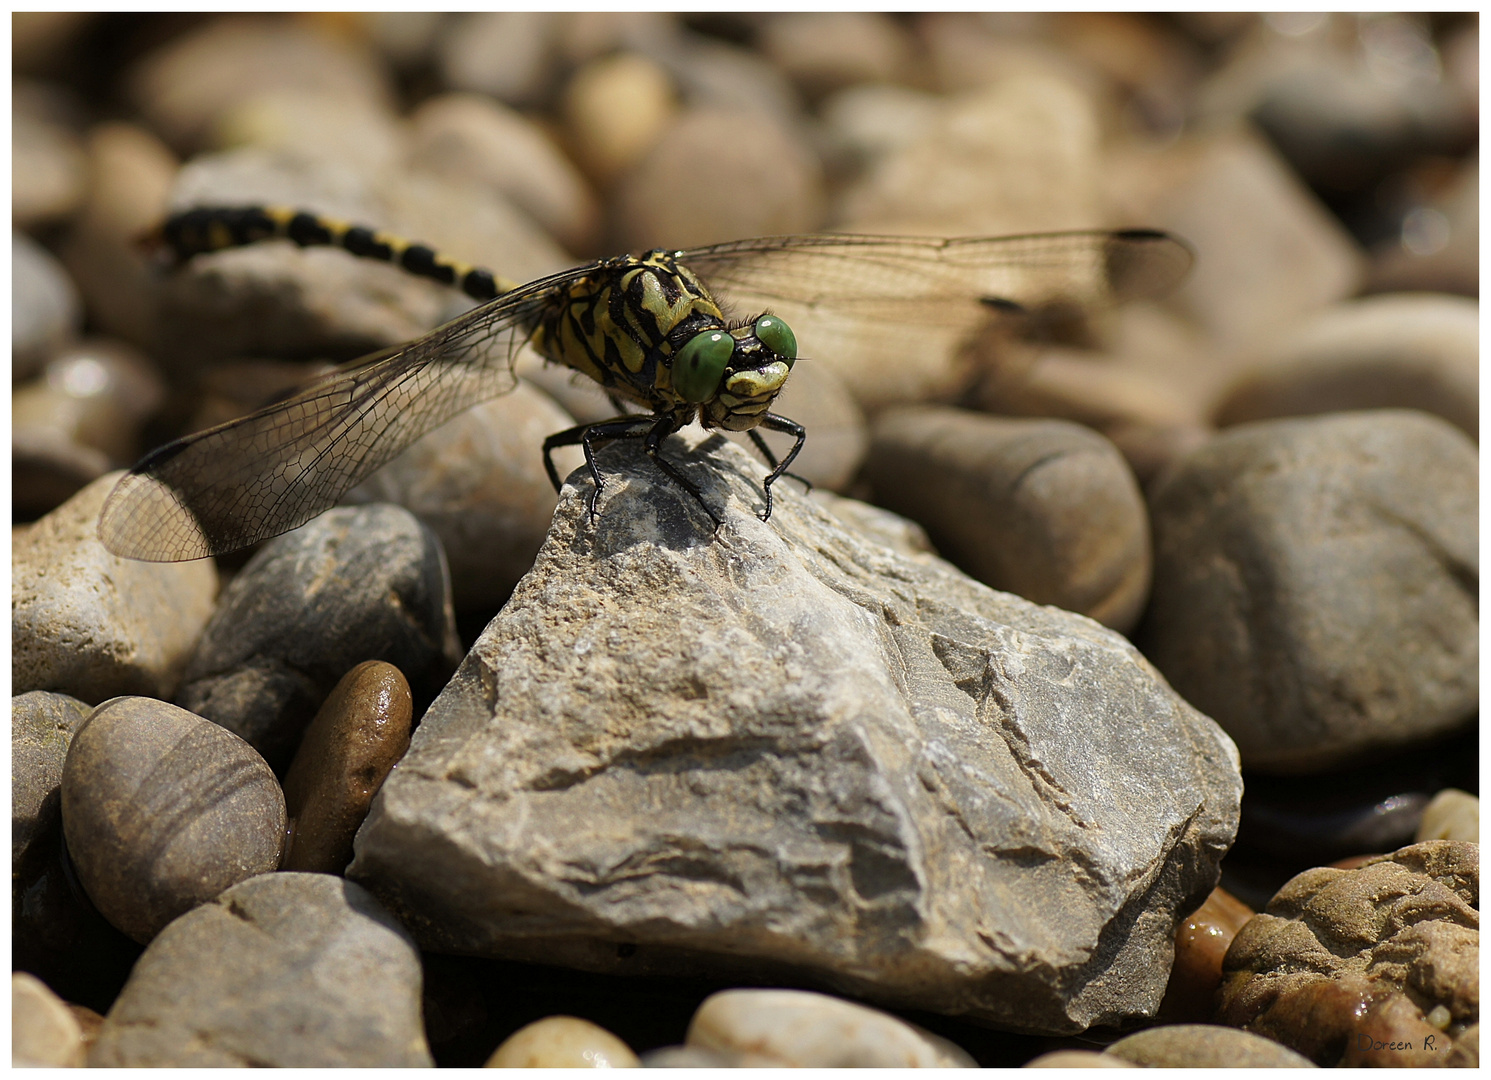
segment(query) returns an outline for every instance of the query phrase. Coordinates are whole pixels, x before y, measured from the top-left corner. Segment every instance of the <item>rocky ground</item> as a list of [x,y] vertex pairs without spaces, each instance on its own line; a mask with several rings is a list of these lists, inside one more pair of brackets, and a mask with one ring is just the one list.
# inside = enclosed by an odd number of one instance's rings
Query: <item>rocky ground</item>
[[[1478,1064],[1478,21],[1475,16],[414,14],[274,16],[20,15],[13,16],[13,1057],[16,1064],[400,1066],[1473,1066]],[[152,564],[111,555],[95,530],[120,471],[153,446],[255,409],[332,364],[404,342],[473,306],[445,288],[341,251],[272,242],[164,267],[137,239],[175,209],[258,203],[297,206],[408,236],[522,282],[616,252],[822,230],[967,237],[1145,226],[1183,237],[1196,261],[1178,289],[1124,305],[1047,303],[924,327],[827,310],[794,325],[802,358],[774,410],[804,424],[809,441],[761,522],[763,464],[746,442],[688,428],[662,449],[724,520],[719,528],[630,441],[604,448],[598,517],[582,469],[554,496],[539,451],[548,433],[615,414],[596,387],[521,351],[518,386],[437,428],[305,527],[219,560]]]

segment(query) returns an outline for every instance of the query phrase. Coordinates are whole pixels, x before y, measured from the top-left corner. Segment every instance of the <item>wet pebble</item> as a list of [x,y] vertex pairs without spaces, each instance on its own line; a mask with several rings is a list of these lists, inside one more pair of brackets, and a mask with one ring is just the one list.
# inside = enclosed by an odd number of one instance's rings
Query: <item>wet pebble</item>
[[529,1024],[517,1031],[496,1048],[486,1063],[487,1068],[632,1068],[640,1065],[637,1055],[618,1037],[594,1023],[571,1016],[550,1016]]
[[236,882],[278,868],[285,840],[286,814],[283,793],[265,761],[243,741],[217,725],[160,700],[120,696],[95,709],[70,745],[61,783],[62,818],[69,851],[79,879],[91,900],[111,923],[139,942],[148,942],[172,919],[211,899]]
[[[545,437],[573,426],[574,420],[543,392],[525,383],[512,392],[464,412],[428,434],[346,496],[350,503],[386,502],[404,506],[439,537],[448,561],[454,605],[460,612],[492,610],[499,606],[529,567],[546,536],[557,498],[545,470],[541,448]],[[552,455],[561,479],[583,463],[583,452],[576,448],[561,448]]]
[[93,703],[120,694],[168,695],[174,692],[189,656],[212,611],[218,581],[213,562],[147,563],[119,558],[105,551],[96,534],[99,511],[121,475],[115,472],[96,479],[67,502],[12,539],[12,665],[13,693],[53,689]]
[[86,134],[86,149],[91,180],[84,204],[58,250],[85,301],[92,327],[147,349],[154,347],[158,330],[156,310],[159,270],[138,243],[139,237],[158,224],[165,213],[179,164],[173,154],[155,134],[138,124],[111,121],[97,125]]
[[1243,425],[1223,433],[1182,461],[1150,496],[1155,549],[1154,588],[1141,646],[1182,695],[1220,722],[1237,741],[1245,765],[1285,773],[1315,770],[1452,731],[1466,722],[1477,707],[1477,465],[1474,445],[1445,421],[1414,411],[1375,411]]
[[466,178],[497,190],[537,221],[569,250],[582,253],[593,250],[599,225],[599,208],[583,177],[542,128],[516,111],[476,94],[446,94],[426,100],[411,117],[409,156],[421,168]]
[[238,574],[217,605],[186,670],[177,702],[241,736],[277,767],[283,767],[321,702],[350,667],[369,659],[383,659],[399,668],[422,694],[434,693],[459,659],[448,572],[438,538],[406,510],[386,504],[332,509],[306,526],[269,542]]
[[1223,958],[1238,931],[1254,914],[1253,910],[1220,887],[1213,890],[1200,907],[1183,921],[1175,936],[1175,957],[1169,982],[1158,1015],[1168,1023],[1205,1022],[1212,1018],[1214,996],[1221,982]]
[[635,166],[655,144],[678,111],[677,91],[669,74],[656,61],[634,52],[625,51],[595,59],[579,69],[566,84],[561,101],[561,114],[568,143],[586,172],[601,186],[608,186]]
[[1451,788],[1439,791],[1424,808],[1414,840],[1419,843],[1428,840],[1448,840],[1479,843],[1479,798],[1467,792]]
[[61,263],[49,252],[24,233],[12,231],[12,379],[21,378],[36,372],[49,355],[80,330],[82,314],[77,290]]
[[286,870],[340,874],[351,860],[353,838],[383,780],[408,748],[412,718],[412,700],[407,681],[394,665],[371,660],[352,669],[330,693],[306,731],[284,780],[285,805],[291,822],[291,837],[281,867]]
[[71,1009],[40,980],[25,972],[12,972],[12,1068],[82,1067],[86,1051],[82,1028]]
[[840,1068],[844,1067],[919,1068],[977,1067],[973,1059],[954,1044],[881,1011],[823,994],[791,990],[738,989],[714,993],[700,1005],[689,1026],[685,1045],[738,1056],[742,1067]]
[[1207,1024],[1177,1024],[1152,1028],[1125,1037],[1109,1046],[1103,1053],[1148,1068],[1309,1068],[1315,1066],[1307,1058],[1270,1039],[1233,1028]]
[[60,825],[60,786],[63,766],[72,737],[92,710],[87,704],[64,694],[30,692],[12,698],[12,734],[11,738],[13,905],[18,907],[20,898],[14,889],[25,879],[24,865],[36,855],[31,845],[54,834]]
[[1322,1065],[1426,1066],[1443,1064],[1448,1054],[1469,1050],[1455,1044],[1479,1022],[1478,844],[1429,840],[1368,861],[1357,869],[1316,868],[1296,876],[1239,932],[1227,954],[1217,1020],[1273,1038]]
[[1113,445],[1088,429],[1064,422],[1000,418],[942,407],[925,406],[886,411],[874,421],[865,475],[875,490],[877,502],[922,524],[939,552],[991,587],[1085,614],[1118,629],[1129,629],[1143,608],[1149,583],[1150,553],[1144,502],[1132,473]]
[[1216,407],[1216,422],[1223,426],[1270,418],[1377,408],[1417,408],[1443,417],[1476,439],[1479,429],[1479,303],[1468,298],[1430,295],[1381,295],[1354,300],[1323,309],[1306,322],[1283,335],[1256,366],[1244,373]]
[[127,986],[109,1011],[88,1062],[92,1067],[431,1067],[420,1016],[420,972],[418,952],[406,931],[361,888],[342,879],[321,874],[273,873],[246,880],[166,927],[141,957]]
[[[823,198],[821,166],[800,137],[783,124],[759,112],[700,105],[681,112],[632,171],[618,184],[615,246],[625,250],[655,247],[683,248],[738,238],[812,231],[819,226]],[[721,131],[730,131],[729,139],[720,140]]]

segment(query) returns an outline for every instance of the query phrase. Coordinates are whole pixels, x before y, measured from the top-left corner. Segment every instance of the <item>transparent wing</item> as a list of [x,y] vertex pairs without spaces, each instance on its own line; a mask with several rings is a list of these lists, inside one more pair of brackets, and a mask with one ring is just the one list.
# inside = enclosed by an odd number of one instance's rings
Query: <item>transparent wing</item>
[[1194,259],[1190,249],[1176,238],[1154,230],[1069,232],[988,238],[943,238],[825,234],[766,238],[725,243],[680,253],[679,260],[735,304],[749,310],[769,307],[787,319],[819,312],[847,315],[865,322],[921,327],[946,325],[950,321],[973,321],[992,304],[1014,304],[1030,308],[1060,301],[1089,306],[1164,294],[1184,277]]
[[878,407],[926,393],[952,391],[971,375],[969,348],[987,329],[1007,323],[1011,308],[1040,316],[1034,327],[1057,312],[1061,321],[1120,301],[1162,293],[1183,278],[1193,259],[1188,247],[1162,233],[1090,231],[1007,237],[946,239],[902,236],[814,235],[733,242],[683,253],[679,258],[706,282],[726,309],[739,318],[771,310],[794,329],[801,356],[827,364],[848,384],[863,407]]
[[347,491],[429,431],[464,409],[513,389],[516,383],[511,364],[536,319],[561,293],[562,283],[590,270],[585,266],[523,287],[408,344],[368,357],[314,382],[287,399],[252,414],[180,439],[147,455],[120,482],[103,506],[97,533],[106,548],[117,555],[149,561],[180,561],[226,553],[295,528],[334,505]]

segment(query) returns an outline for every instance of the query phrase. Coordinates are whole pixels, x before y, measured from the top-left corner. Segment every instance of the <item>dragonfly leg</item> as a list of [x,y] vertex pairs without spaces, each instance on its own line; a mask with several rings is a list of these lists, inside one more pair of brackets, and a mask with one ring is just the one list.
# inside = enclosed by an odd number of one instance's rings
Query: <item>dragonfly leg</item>
[[[795,443],[780,463],[774,463],[774,467],[763,483],[766,506],[760,517],[763,522],[769,520],[772,508],[771,485],[782,475],[793,475],[786,472],[788,467],[800,452],[805,442],[806,434],[802,426],[794,421],[771,413],[767,413],[761,418],[760,426],[795,437]],[[756,444],[766,452],[769,462],[773,457],[769,451],[765,451],[764,439],[760,438],[754,429],[750,429],[750,434],[755,437]]]
[[[776,470],[778,466],[778,460],[756,428],[752,428],[747,431],[748,435],[764,457],[772,470]],[[814,486],[810,479],[784,469],[780,474],[796,480],[804,485],[805,490],[812,491]],[[799,441],[798,448],[802,445]],[[796,454],[795,448],[792,455]]]
[[652,416],[634,417],[620,417],[610,421],[578,425],[550,436],[544,442],[545,469],[557,493],[563,486],[552,460],[551,451],[556,448],[571,445],[581,445],[595,485],[587,503],[592,520],[596,515],[599,495],[604,483],[595,456],[594,441],[618,438],[641,438],[654,421]]
[[679,428],[673,416],[665,414],[657,419],[647,434],[647,438],[644,447],[647,453],[660,469],[691,494],[714,523],[714,530],[716,533],[724,521],[706,503],[699,488],[662,457],[659,452],[662,440]]

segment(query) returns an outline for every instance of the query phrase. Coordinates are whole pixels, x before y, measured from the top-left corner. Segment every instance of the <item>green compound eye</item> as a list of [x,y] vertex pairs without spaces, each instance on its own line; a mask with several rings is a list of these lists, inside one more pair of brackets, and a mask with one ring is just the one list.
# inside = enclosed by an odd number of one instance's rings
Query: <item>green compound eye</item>
[[797,347],[795,336],[786,323],[774,316],[763,316],[756,321],[753,331],[758,340],[784,360],[790,369],[796,357]]
[[714,396],[735,346],[735,339],[727,333],[718,330],[700,333],[691,338],[679,352],[674,364],[672,380],[674,388],[684,400],[690,403],[701,403]]

